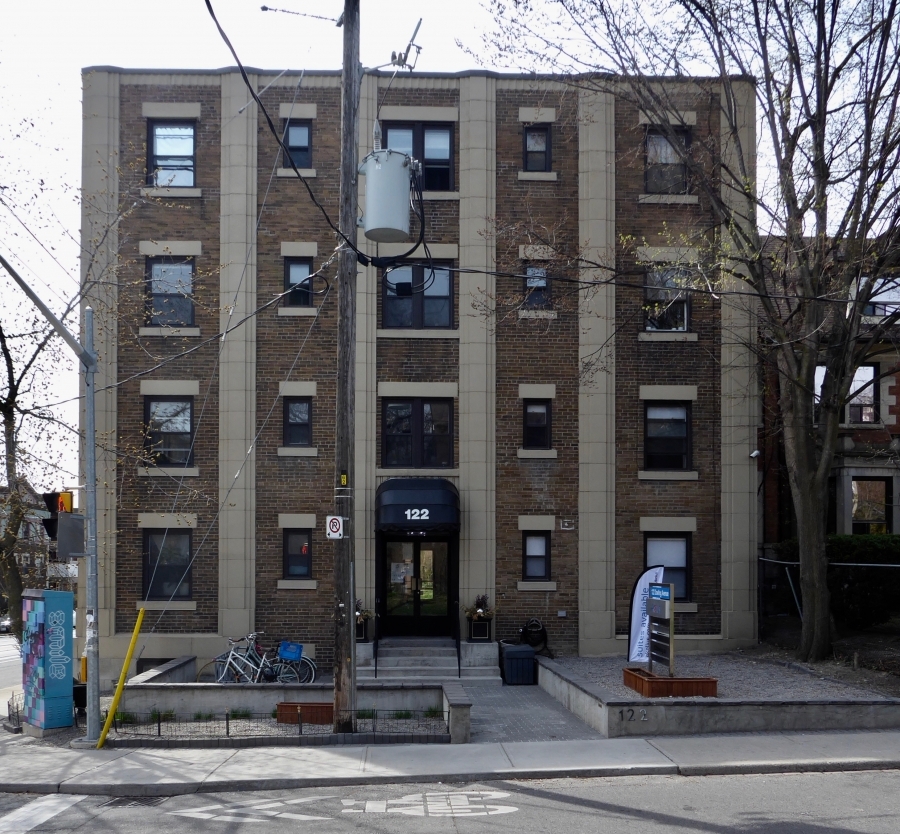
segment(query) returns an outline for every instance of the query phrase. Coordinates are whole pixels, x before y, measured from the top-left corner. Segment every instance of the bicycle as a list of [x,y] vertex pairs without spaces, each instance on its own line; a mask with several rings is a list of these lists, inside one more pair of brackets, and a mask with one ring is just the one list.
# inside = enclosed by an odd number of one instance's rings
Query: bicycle
[[254,632],[242,638],[228,638],[230,648],[228,652],[218,656],[199,669],[196,680],[200,681],[210,676],[218,683],[229,682],[239,683],[264,682],[299,683],[301,679],[297,668],[288,662],[270,659],[269,653],[256,643],[256,638],[264,632]]

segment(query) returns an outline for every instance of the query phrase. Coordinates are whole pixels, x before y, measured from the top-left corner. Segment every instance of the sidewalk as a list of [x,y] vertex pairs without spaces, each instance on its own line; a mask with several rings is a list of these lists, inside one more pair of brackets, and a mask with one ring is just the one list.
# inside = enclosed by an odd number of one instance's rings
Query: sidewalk
[[0,791],[135,796],[173,795],[214,791],[240,791],[432,781],[464,782],[520,779],[638,775],[696,775],[900,769],[900,731],[855,731],[845,732],[747,734],[719,736],[487,743],[476,745],[399,745],[304,748],[80,750],[54,748],[17,735],[0,738]]

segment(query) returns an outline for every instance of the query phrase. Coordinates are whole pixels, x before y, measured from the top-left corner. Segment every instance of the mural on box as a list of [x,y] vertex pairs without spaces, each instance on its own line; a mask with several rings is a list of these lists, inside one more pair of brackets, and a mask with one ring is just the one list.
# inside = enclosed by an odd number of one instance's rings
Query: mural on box
[[71,726],[73,711],[73,667],[72,663],[73,593],[27,589],[23,595],[23,665],[24,715],[26,722],[41,729]]

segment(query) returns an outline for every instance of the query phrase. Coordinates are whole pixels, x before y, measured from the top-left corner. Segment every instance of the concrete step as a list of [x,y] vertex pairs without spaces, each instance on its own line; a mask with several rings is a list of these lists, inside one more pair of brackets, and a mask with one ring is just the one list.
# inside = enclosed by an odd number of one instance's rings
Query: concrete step
[[[385,667],[379,663],[377,680],[397,679],[398,680],[416,681],[458,679],[458,670],[456,666],[448,667],[435,666],[431,667],[395,666]],[[500,679],[500,672],[499,667],[462,667],[460,676],[464,679]],[[358,680],[375,680],[375,666],[358,666],[357,671]]]
[[379,649],[384,647],[397,648],[410,648],[421,647],[430,649],[434,648],[445,647],[455,648],[455,642],[453,638],[431,637],[389,637],[379,639]]
[[383,658],[389,657],[394,658],[413,658],[426,657],[457,658],[455,647],[446,648],[442,647],[435,648],[428,651],[424,651],[420,648],[406,648],[386,647],[379,645],[379,649],[378,653],[379,661]]
[[407,666],[412,667],[457,667],[457,661],[455,653],[451,655],[433,656],[411,655],[402,655],[398,656],[390,655],[385,655],[379,652],[378,661],[378,666],[393,667]]

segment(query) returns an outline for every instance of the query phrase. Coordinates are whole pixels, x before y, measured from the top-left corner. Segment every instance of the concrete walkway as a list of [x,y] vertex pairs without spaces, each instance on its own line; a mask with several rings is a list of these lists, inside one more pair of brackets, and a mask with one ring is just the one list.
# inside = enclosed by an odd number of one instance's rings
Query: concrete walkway
[[517,779],[638,775],[690,775],[900,769],[900,731],[858,731],[839,733],[785,733],[639,739],[488,743],[477,745],[393,745],[358,747],[135,750],[64,750],[18,736],[0,737],[0,791],[136,796],[180,794],[213,791],[237,791],[434,781],[466,782]]

